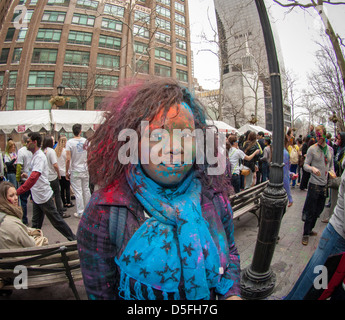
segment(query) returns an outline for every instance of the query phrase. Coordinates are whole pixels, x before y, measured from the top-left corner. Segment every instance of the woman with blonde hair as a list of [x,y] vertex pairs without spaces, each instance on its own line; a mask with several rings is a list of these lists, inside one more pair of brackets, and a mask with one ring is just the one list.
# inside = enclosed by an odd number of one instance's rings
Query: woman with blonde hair
[[10,249],[30,247],[44,245],[48,244],[48,240],[43,236],[41,230],[29,228],[24,224],[22,222],[23,213],[21,208],[18,203],[18,198],[16,190],[13,184],[7,181],[5,181],[0,184],[0,249]]
[[64,207],[71,207],[75,206],[71,203],[70,188],[70,181],[66,179],[66,151],[65,149],[67,141],[67,137],[65,135],[61,134],[58,139],[58,142],[56,147],[55,150],[57,157],[57,161],[59,168],[61,178],[59,181],[60,183],[61,197]]
[[13,140],[9,140],[7,143],[5,151],[4,159],[4,163],[6,167],[7,173],[7,178],[15,187],[16,188],[18,187],[16,177],[16,167],[17,157],[16,150],[16,146]]

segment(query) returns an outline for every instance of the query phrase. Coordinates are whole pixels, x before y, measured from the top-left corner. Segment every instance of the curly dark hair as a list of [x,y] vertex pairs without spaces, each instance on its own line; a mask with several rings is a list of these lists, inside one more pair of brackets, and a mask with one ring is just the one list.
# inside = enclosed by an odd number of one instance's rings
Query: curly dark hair
[[[196,129],[206,130],[206,111],[202,104],[190,93],[188,89],[180,85],[176,80],[169,78],[152,78],[131,84],[122,86],[117,90],[103,100],[101,106],[105,113],[105,121],[98,127],[93,136],[89,138],[87,146],[88,154],[88,166],[91,182],[100,186],[106,186],[119,179],[127,165],[121,164],[118,160],[118,153],[120,149],[127,141],[118,141],[118,137],[122,129],[131,129],[135,130],[138,136],[138,142],[141,139],[140,130],[141,121],[151,121],[159,111],[163,108],[165,117],[172,105],[176,104],[187,103],[193,112]],[[206,175],[207,162],[203,165],[195,164],[196,170],[200,172],[202,180],[215,184]]]

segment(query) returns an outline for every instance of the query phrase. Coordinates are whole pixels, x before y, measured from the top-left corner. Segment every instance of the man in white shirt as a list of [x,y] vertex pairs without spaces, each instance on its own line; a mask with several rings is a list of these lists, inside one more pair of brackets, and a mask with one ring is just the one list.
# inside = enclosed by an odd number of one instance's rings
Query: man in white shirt
[[74,124],[72,128],[74,138],[67,141],[66,148],[66,179],[71,181],[71,185],[75,195],[77,212],[74,215],[75,217],[80,218],[86,206],[90,199],[91,195],[89,185],[89,175],[87,165],[87,152],[84,146],[87,139],[81,137],[81,124]]
[[[22,139],[22,141],[23,147],[19,149],[18,153],[16,171],[16,179],[18,183],[18,186],[21,186],[26,180],[26,178],[22,178],[21,175],[23,173],[27,174],[29,176],[31,171],[30,166],[33,154],[28,150],[26,145],[27,143],[28,138],[27,134],[23,134]],[[23,215],[22,222],[26,225],[28,225],[27,210],[27,202],[28,198],[30,195],[30,190],[20,195],[20,203],[23,211]]]
[[46,136],[43,143],[43,151],[47,158],[48,164],[48,178],[49,182],[54,194],[55,203],[58,211],[60,215],[65,219],[71,216],[63,211],[67,211],[63,206],[61,197],[60,184],[59,180],[61,179],[59,167],[57,161],[57,156],[55,151],[53,148],[53,138],[50,136]]
[[[27,145],[28,150],[33,154],[31,165],[32,172],[31,172],[30,176],[20,188],[18,188],[17,193],[19,195],[31,189],[31,193],[33,201],[33,210],[32,227],[34,228],[41,229],[43,224],[44,215],[46,215],[54,227],[70,241],[75,240],[76,238],[69,226],[65,222],[57,210],[53,200],[53,193],[48,178],[48,164],[47,159],[42,150],[40,149],[42,140],[41,136],[37,131],[29,134]],[[25,178],[29,177],[25,173],[21,175]]]

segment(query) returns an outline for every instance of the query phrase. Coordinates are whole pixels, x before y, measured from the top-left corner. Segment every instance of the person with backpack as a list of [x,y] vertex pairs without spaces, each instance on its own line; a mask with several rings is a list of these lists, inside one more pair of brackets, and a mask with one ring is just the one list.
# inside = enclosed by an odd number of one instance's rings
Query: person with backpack
[[[288,150],[290,158],[290,171],[294,173],[295,174],[297,173],[297,169],[299,160],[299,148],[296,143],[295,138],[292,138],[291,143],[288,148]],[[292,188],[295,188],[296,183],[296,179],[291,179],[292,183]]]
[[[92,195],[79,223],[77,235],[78,250],[84,283],[89,299],[113,300],[118,299],[170,300],[229,299],[240,299],[240,262],[234,239],[234,229],[231,207],[228,198],[230,184],[224,174],[216,174],[206,158],[196,158],[195,137],[191,132],[207,130],[204,107],[190,92],[173,79],[161,78],[122,87],[104,102],[105,120],[88,141],[88,165],[91,181],[99,187]],[[216,151],[212,142],[210,154],[226,152],[225,143]],[[209,128],[214,143],[218,136]],[[179,141],[174,140],[180,133],[184,138]]]

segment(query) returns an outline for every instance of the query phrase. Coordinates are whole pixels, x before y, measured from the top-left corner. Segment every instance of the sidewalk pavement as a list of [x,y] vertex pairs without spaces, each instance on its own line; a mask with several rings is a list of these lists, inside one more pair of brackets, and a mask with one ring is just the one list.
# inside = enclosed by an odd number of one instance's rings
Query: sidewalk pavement
[[[314,237],[310,237],[308,246],[304,246],[301,242],[303,229],[303,223],[301,219],[301,214],[307,192],[302,191],[297,187],[291,190],[294,202],[292,206],[288,208],[282,220],[279,234],[280,239],[276,246],[273,258],[271,263],[271,267],[276,276],[276,285],[272,295],[267,298],[267,300],[281,300],[288,294],[291,289],[311,257],[317,246],[322,232],[326,224],[321,222],[325,214],[328,214],[329,209],[325,208],[314,229],[318,234]],[[258,223],[255,215],[248,213],[234,221],[235,229],[235,240],[241,259],[241,269],[243,269],[251,264],[257,238],[258,228]],[[74,300],[74,296],[67,284],[51,287],[25,290],[14,290],[11,296],[7,298],[0,297],[0,300]],[[58,241],[62,242],[67,241],[58,231],[54,229],[46,217],[42,229],[45,236],[47,236],[51,244]],[[65,220],[74,232],[77,231],[79,220],[72,215],[75,211],[75,206],[66,210],[71,216]],[[82,300],[86,300],[87,296],[83,285],[83,281],[77,281],[76,286]],[[31,222],[32,204],[29,204],[29,220]]]

